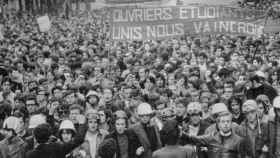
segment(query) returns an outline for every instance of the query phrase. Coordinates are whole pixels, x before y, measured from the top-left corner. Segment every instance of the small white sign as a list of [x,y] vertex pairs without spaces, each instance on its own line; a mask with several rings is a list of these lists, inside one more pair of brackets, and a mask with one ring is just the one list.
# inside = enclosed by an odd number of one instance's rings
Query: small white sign
[[42,16],[38,18],[37,17],[37,22],[39,26],[39,28],[41,32],[45,32],[49,31],[51,27],[51,23],[49,18],[48,15],[44,15],[46,16]]

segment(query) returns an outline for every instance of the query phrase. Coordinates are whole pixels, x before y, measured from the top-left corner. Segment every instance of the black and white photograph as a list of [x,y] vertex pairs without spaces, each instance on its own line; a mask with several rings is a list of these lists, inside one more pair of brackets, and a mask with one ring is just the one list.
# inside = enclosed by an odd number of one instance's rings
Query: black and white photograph
[[280,158],[280,0],[0,0],[0,158]]

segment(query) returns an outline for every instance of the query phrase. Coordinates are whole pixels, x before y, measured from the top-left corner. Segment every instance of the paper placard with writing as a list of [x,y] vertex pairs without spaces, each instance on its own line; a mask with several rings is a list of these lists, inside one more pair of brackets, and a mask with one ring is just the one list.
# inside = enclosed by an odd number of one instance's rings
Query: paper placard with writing
[[39,26],[39,28],[41,32],[45,32],[49,31],[49,30],[51,27],[51,23],[49,18],[46,14],[45,16],[40,16],[42,17],[37,18],[37,22]]

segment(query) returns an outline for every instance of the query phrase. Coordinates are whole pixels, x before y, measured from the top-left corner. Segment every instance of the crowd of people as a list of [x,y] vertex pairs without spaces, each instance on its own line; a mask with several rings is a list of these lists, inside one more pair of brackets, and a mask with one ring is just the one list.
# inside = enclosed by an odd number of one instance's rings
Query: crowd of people
[[276,0],[242,0],[238,2],[238,6],[242,8],[253,9],[262,10],[267,12],[268,17],[275,19],[273,20],[278,20],[280,17],[280,1]]
[[273,5],[277,4],[279,2],[276,0],[241,0],[238,2],[241,7],[256,9],[265,10],[269,8]]
[[23,13],[10,12],[2,15],[1,22],[3,26],[3,37],[0,41],[0,81],[1,85],[0,98],[0,158],[136,158],[269,158],[280,158],[280,98],[279,94],[280,90],[280,47],[279,34],[265,34],[260,37],[256,37],[229,35],[186,35],[182,37],[163,40],[125,41],[112,41],[109,36],[104,11],[79,14],[66,19],[61,17],[51,17],[52,27],[49,32],[44,33],[39,31],[35,16]]

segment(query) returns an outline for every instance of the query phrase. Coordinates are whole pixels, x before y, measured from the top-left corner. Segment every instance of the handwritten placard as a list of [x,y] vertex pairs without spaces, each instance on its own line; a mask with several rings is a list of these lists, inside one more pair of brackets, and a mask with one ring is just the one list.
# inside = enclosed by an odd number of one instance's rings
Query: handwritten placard
[[45,16],[40,16],[42,17],[37,18],[37,22],[39,26],[39,28],[41,32],[45,32],[49,31],[51,27],[51,23],[49,18],[46,14]]

